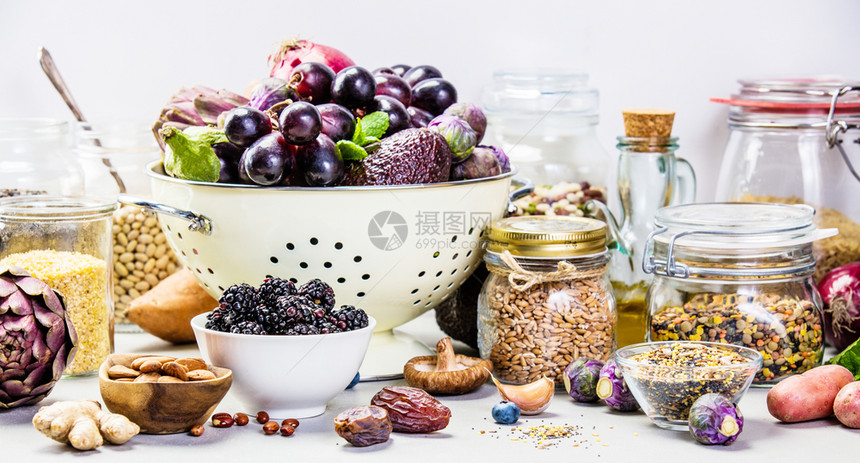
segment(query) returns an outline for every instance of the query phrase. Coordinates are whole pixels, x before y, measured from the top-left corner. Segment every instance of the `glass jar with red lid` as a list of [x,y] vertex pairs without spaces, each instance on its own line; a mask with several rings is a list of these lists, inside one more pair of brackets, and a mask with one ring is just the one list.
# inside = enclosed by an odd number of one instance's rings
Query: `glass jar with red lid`
[[816,208],[815,221],[820,228],[839,228],[839,235],[815,243],[816,270],[813,277],[817,282],[833,267],[860,260],[860,167],[860,81],[833,77],[799,79],[740,80],[740,90],[729,98],[711,100],[729,105],[728,122],[730,133],[723,157],[715,194],[716,201],[803,203]]

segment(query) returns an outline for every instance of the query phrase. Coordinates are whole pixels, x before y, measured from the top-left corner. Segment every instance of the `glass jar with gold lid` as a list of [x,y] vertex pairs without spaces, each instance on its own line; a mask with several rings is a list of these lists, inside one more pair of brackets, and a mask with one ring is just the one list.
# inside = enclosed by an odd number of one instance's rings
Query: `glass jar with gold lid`
[[601,221],[587,218],[554,216],[507,217],[493,223],[488,231],[484,259],[490,274],[483,286],[478,301],[478,341],[481,357],[490,359],[494,366],[494,375],[501,381],[516,384],[526,384],[545,376],[555,381],[558,388],[562,385],[563,371],[568,364],[581,356],[605,361],[613,354],[616,346],[615,331],[616,320],[615,301],[606,271],[609,260],[606,244],[606,225]]

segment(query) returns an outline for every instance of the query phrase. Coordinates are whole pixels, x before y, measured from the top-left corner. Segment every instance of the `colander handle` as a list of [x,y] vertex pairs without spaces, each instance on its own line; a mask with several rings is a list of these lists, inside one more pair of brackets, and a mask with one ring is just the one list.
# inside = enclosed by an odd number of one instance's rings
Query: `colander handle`
[[168,215],[189,221],[188,230],[198,232],[207,236],[211,235],[213,227],[212,221],[207,217],[197,213],[183,210],[162,204],[149,201],[133,196],[125,194],[120,194],[117,201],[122,204],[138,206],[149,211]]
[[507,209],[508,214],[515,214],[518,208],[514,202],[518,199],[527,195],[534,191],[535,185],[533,181],[524,177],[513,177],[512,182],[520,186],[509,193],[509,199]]

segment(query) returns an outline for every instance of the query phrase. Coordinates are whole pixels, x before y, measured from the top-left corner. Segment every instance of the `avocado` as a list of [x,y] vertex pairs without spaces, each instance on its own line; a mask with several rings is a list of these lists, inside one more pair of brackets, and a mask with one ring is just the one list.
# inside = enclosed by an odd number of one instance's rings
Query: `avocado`
[[364,185],[398,185],[443,182],[449,180],[452,157],[445,138],[438,134],[425,128],[410,128],[398,132],[381,140],[378,148],[365,158],[358,162],[349,163],[340,182],[341,185],[359,186]]

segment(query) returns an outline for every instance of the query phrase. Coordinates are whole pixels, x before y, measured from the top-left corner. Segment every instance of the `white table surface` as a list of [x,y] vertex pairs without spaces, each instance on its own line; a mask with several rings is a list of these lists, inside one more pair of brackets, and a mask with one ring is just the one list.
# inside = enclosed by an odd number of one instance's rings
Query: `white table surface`
[[[548,410],[538,416],[524,417],[514,426],[497,425],[490,416],[491,407],[501,399],[490,382],[471,394],[438,398],[453,411],[450,423],[444,430],[429,434],[393,434],[388,442],[364,448],[352,447],[334,432],[333,419],[339,412],[353,406],[369,404],[371,397],[386,384],[406,384],[402,380],[363,382],[339,395],[330,403],[324,415],[303,419],[294,436],[264,435],[254,420],[246,427],[214,428],[207,422],[203,436],[193,437],[187,434],[163,435],[138,435],[126,444],[118,446],[107,444],[94,451],[80,452],[42,436],[31,426],[32,417],[39,407],[61,400],[100,399],[97,377],[63,378],[41,404],[0,411],[0,446],[4,460],[12,457],[16,461],[45,461],[47,457],[72,455],[94,461],[198,462],[271,461],[437,461],[453,458],[463,462],[476,461],[517,462],[529,459],[571,458],[580,461],[685,461],[726,463],[735,461],[814,462],[840,457],[855,462],[860,431],[841,426],[835,418],[788,425],[779,423],[768,414],[765,403],[766,389],[751,388],[739,405],[745,416],[743,432],[731,446],[706,446],[696,443],[688,433],[664,430],[654,426],[642,412],[628,413],[613,412],[601,404],[579,404],[570,399],[563,391],[556,394]],[[117,334],[116,352],[162,353],[179,356],[198,355],[196,345],[173,346],[148,334]],[[568,425],[578,427],[577,437],[544,441],[548,448],[541,449],[535,440],[524,438],[515,428]],[[434,343],[443,335],[436,325],[431,312],[398,329],[402,335],[408,335],[423,343]],[[215,411],[232,413],[243,411],[253,416],[257,410],[242,410],[237,399],[229,392]]]

